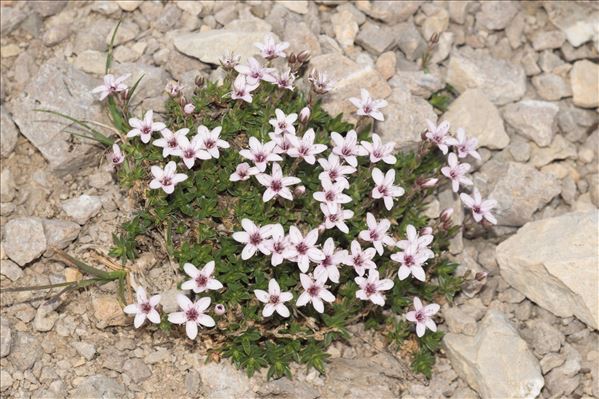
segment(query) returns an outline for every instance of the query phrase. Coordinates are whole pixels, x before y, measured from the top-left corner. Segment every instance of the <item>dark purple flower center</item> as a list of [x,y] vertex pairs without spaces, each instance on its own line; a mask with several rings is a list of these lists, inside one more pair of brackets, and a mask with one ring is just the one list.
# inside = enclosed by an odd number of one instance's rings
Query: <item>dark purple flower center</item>
[[273,244],[273,252],[280,253],[282,253],[285,249],[285,245],[280,241],[278,241]]
[[375,284],[371,283],[367,283],[365,288],[364,289],[365,293],[369,296],[370,296],[376,293],[377,291]]
[[331,222],[335,222],[338,221],[338,218],[336,214],[330,214],[332,215],[328,215],[330,216],[328,217]]
[[150,134],[152,131],[151,126],[145,125],[140,129],[142,134]]
[[306,146],[302,145],[299,149],[298,152],[302,155],[304,156],[309,154],[310,148]]
[[302,255],[306,254],[309,248],[308,247],[304,242],[300,242],[300,243],[296,245],[296,249],[299,254]]
[[250,243],[255,246],[259,245],[262,241],[262,239],[261,235],[257,232],[252,234],[251,233],[249,240]]
[[388,188],[386,186],[380,185],[382,186],[378,186],[377,189],[381,195],[382,194],[384,196],[388,196]]
[[215,140],[211,139],[208,139],[204,141],[204,144],[207,149],[210,149],[214,147],[216,143]]
[[313,285],[309,287],[307,291],[309,295],[313,297],[317,297],[320,291],[320,287],[316,285]]
[[413,256],[411,255],[405,255],[404,258],[404,264],[409,267],[413,266],[415,262]]
[[255,161],[255,162],[260,163],[264,162],[266,159],[266,155],[263,153],[258,153],[254,155]]
[[204,287],[207,285],[208,279],[207,277],[201,274],[196,277],[195,281],[199,288],[200,287]]
[[454,178],[458,177],[458,175],[457,171],[452,169],[449,174],[452,179],[456,179]]
[[373,109],[372,109],[371,105],[367,104],[363,106],[363,109],[364,113],[368,114],[368,113],[372,112]]
[[379,150],[375,150],[373,153],[373,155],[377,158],[382,158],[382,154],[383,155],[381,151]]
[[278,295],[270,295],[269,300],[269,302],[276,305],[277,304],[280,302],[280,299]]
[[326,255],[324,259],[322,260],[321,264],[325,267],[333,266],[332,265],[332,257],[330,255]]
[[160,181],[163,186],[168,186],[172,185],[172,178],[168,176],[164,176]]
[[426,320],[426,316],[422,310],[419,310],[415,312],[415,319],[419,322],[423,322]]
[[481,214],[482,212],[482,210],[480,206],[476,205],[474,207],[473,205],[473,209],[472,207],[474,213]]
[[376,241],[380,240],[379,239],[379,235],[377,231],[375,230],[370,230],[370,234],[369,235],[371,239],[371,240]]
[[199,312],[194,308],[192,307],[185,312],[186,317],[188,321],[196,321],[199,316]]
[[342,155],[347,156],[353,155],[352,154],[352,149],[346,146],[344,146],[341,152],[342,152]]
[[327,191],[325,194],[325,197],[326,201],[331,202],[335,200],[336,196],[335,192],[331,191]]
[[174,138],[171,139],[167,142],[168,146],[168,147],[172,148],[176,148],[178,145],[177,140]]
[[142,313],[148,314],[152,309],[152,306],[148,303],[150,302],[146,302],[142,304],[141,305],[141,309]]
[[279,180],[273,180],[271,183],[270,187],[272,191],[279,192],[283,187],[282,182]]
[[361,254],[360,254],[353,256],[353,261],[355,266],[361,266],[363,262],[363,260]]
[[330,179],[333,181],[337,179],[338,175],[338,171],[335,169],[331,169],[328,174]]
[[191,149],[186,149],[183,153],[184,158],[186,158],[190,159],[195,157],[196,153],[195,154],[195,150]]

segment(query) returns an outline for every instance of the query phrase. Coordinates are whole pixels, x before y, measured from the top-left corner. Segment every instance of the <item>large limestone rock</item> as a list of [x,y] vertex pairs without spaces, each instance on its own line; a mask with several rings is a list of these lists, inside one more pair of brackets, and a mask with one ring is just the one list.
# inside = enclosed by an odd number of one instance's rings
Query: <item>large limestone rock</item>
[[[322,104],[324,109],[332,115],[336,115],[343,112],[345,117],[349,119],[355,119],[352,114],[355,110],[355,106],[348,100],[351,97],[360,97],[360,89],[363,88],[367,89],[372,97],[378,99],[383,99],[389,96],[391,92],[391,88],[374,67],[370,65],[361,65],[342,55],[337,53],[331,53],[318,56],[313,58],[310,62],[310,69],[314,68],[334,80],[334,88],[329,94],[325,96]],[[383,108],[383,113],[386,113],[389,107]]]
[[506,106],[504,110],[504,117],[507,123],[513,127],[518,133],[534,141],[538,146],[545,147],[550,145],[557,130],[557,121],[556,117],[560,109],[557,104],[550,102],[534,100],[521,100],[523,101]]
[[570,76],[574,104],[580,107],[589,108],[594,108],[599,107],[599,65],[586,60],[582,60],[575,63],[571,71]]
[[526,224],[518,233],[502,243],[497,248],[497,259],[502,277],[511,285],[540,306],[561,317],[575,316],[593,328],[599,328],[598,285],[598,264],[599,260],[598,235],[599,211],[595,209],[587,212],[569,213],[558,217],[540,220]]
[[525,342],[503,314],[497,310],[491,309],[481,322],[475,337],[459,334],[449,333],[444,338],[444,346],[454,369],[473,388],[477,391],[482,398],[535,398],[540,392],[544,384],[539,363],[527,346]]
[[572,46],[577,47],[591,40],[596,33],[599,22],[599,10],[593,8],[591,3],[568,1],[545,1],[543,5],[551,22],[561,30],[565,35],[567,40]]
[[11,219],[5,226],[5,240],[3,244],[4,249],[9,258],[22,267],[42,255],[47,247],[47,241],[45,236],[43,224],[40,219],[29,217]]
[[468,136],[477,137],[479,146],[494,149],[503,149],[510,143],[510,139],[505,130],[502,118],[494,104],[490,102],[484,92],[478,89],[469,89],[464,92],[452,103],[442,119],[449,121],[454,130],[460,127],[464,128]]

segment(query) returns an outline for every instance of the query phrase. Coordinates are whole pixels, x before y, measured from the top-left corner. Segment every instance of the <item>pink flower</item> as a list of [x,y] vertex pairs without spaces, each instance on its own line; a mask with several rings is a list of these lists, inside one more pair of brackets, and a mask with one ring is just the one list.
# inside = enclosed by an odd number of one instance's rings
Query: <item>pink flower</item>
[[195,106],[191,103],[187,103],[189,104],[185,104],[185,107],[184,105],[183,110],[186,115],[190,115],[194,113],[192,112],[195,112]]
[[261,56],[266,59],[269,60],[279,57],[284,58],[286,57],[284,50],[289,47],[289,42],[282,42],[277,44],[274,39],[271,35],[266,35],[264,39],[264,43],[255,43],[255,45],[260,51]]
[[304,237],[298,228],[292,225],[289,230],[289,246],[284,254],[285,258],[297,263],[300,270],[304,273],[308,271],[310,261],[316,263],[320,262],[324,259],[324,255],[322,251],[315,246],[318,239],[318,230],[314,229],[310,231]]
[[481,158],[479,154],[476,150],[479,141],[475,138],[467,138],[465,132],[464,128],[458,128],[457,131],[456,138],[450,137],[447,141],[448,144],[453,146],[457,149],[459,158],[464,158],[470,155],[476,159],[480,160]]
[[447,158],[448,162],[448,166],[441,168],[442,174],[449,178],[452,182],[452,188],[454,192],[458,192],[460,184],[467,185],[473,185],[472,180],[464,176],[470,169],[472,165],[465,163],[460,164],[457,157],[454,153],[450,153]]
[[234,173],[230,176],[229,180],[234,182],[239,181],[243,181],[248,180],[250,176],[256,175],[261,172],[259,172],[258,168],[254,167],[250,167],[249,164],[244,162],[245,163],[238,164]]
[[167,128],[160,131],[162,138],[153,141],[153,145],[163,148],[162,154],[164,158],[171,155],[177,156],[181,156],[181,151],[179,147],[179,137],[188,135],[189,129],[185,128],[178,130],[174,133]]
[[420,187],[425,188],[430,188],[434,187],[437,183],[439,179],[435,178],[430,178],[425,180],[420,183]]
[[360,288],[356,293],[356,298],[363,300],[369,300],[373,303],[380,306],[384,306],[385,302],[385,296],[381,292],[389,290],[395,285],[391,279],[379,279],[379,272],[375,269],[370,269],[367,278],[361,277],[355,277],[354,281],[357,283]]
[[405,192],[403,188],[393,185],[395,178],[395,170],[391,169],[384,174],[380,169],[374,168],[372,172],[372,177],[375,183],[375,186],[371,194],[374,199],[383,198],[386,209],[391,210],[393,206],[393,198],[402,196]]
[[416,250],[428,259],[434,257],[434,254],[428,247],[432,242],[434,238],[432,234],[423,234],[421,237],[413,225],[408,225],[406,228],[406,240],[401,240],[396,243],[396,246],[401,249],[406,249],[413,245],[416,245]]
[[222,304],[216,304],[214,310],[215,314],[219,316],[221,316],[225,314],[226,310],[224,305]]
[[184,269],[187,275],[191,276],[191,279],[182,283],[181,288],[183,290],[193,290],[194,293],[199,293],[211,290],[218,290],[224,287],[219,281],[212,277],[215,267],[215,261],[210,261],[199,271],[192,263],[184,263]]
[[272,168],[272,174],[270,175],[263,173],[257,175],[256,177],[260,184],[267,188],[263,195],[263,201],[266,202],[279,196],[292,201],[293,197],[291,190],[288,187],[302,182],[298,177],[284,177],[280,165],[277,163],[273,163]]
[[356,272],[359,276],[363,276],[366,269],[376,269],[376,264],[372,260],[376,254],[376,250],[373,248],[369,248],[362,250],[361,246],[357,240],[353,240],[350,247],[351,251],[346,257],[343,263],[349,266],[353,266]]
[[375,119],[380,121],[384,121],[384,115],[378,110],[388,105],[387,101],[383,100],[375,100],[371,97],[366,89],[361,89],[361,99],[353,97],[348,100],[353,103],[352,104],[358,108],[356,112],[358,116],[369,116]]
[[209,153],[212,158],[218,159],[220,154],[218,148],[222,148],[226,149],[230,147],[229,143],[219,138],[222,127],[218,126],[211,130],[209,130],[205,125],[200,125],[197,129],[197,134],[200,138],[201,148]]
[[383,219],[378,223],[372,213],[368,212],[367,215],[367,221],[368,229],[364,230],[359,233],[359,238],[367,242],[372,242],[379,255],[383,255],[384,251],[383,244],[390,246],[394,245],[395,243],[394,239],[386,234],[391,225],[390,221],[387,219]]
[[303,108],[302,109],[299,114],[299,118],[301,123],[307,123],[310,117],[311,113],[311,111],[309,107],[307,106]]
[[262,312],[263,317],[269,317],[276,311],[281,316],[286,318],[290,316],[289,309],[283,303],[290,301],[294,296],[289,292],[281,292],[279,285],[275,279],[270,279],[268,287],[269,291],[267,292],[263,290],[254,290],[254,293],[258,300],[266,304]]
[[319,313],[324,313],[324,306],[323,301],[331,303],[335,301],[334,295],[325,287],[326,277],[322,276],[318,279],[314,280],[307,275],[302,273],[300,276],[300,281],[305,291],[297,298],[296,306],[300,307],[305,305],[309,302],[311,302],[315,310]]
[[270,243],[268,239],[271,237],[272,231],[272,226],[268,225],[261,227],[256,226],[250,219],[242,219],[241,224],[245,231],[237,232],[233,233],[233,239],[238,242],[245,244],[241,256],[242,260],[246,260],[250,258],[258,251],[262,252],[265,255],[270,255],[270,251],[269,247]]
[[169,161],[164,169],[157,166],[151,166],[151,172],[154,178],[150,183],[149,186],[151,189],[155,189],[162,188],[165,193],[169,194],[173,193],[175,186],[179,183],[186,180],[189,177],[185,174],[181,173],[176,173],[176,165],[174,161]]
[[297,119],[298,115],[295,113],[291,113],[287,115],[281,110],[277,108],[275,111],[276,118],[270,119],[269,124],[273,126],[274,130],[274,134],[277,135],[288,133],[294,135],[296,131],[293,124]]
[[154,131],[160,131],[166,128],[165,124],[161,122],[153,122],[153,110],[146,111],[143,121],[136,118],[129,118],[129,125],[134,128],[127,133],[127,137],[132,138],[130,137],[140,136],[141,140],[144,144],[148,143],[151,139],[151,136]]
[[219,62],[223,68],[227,70],[231,70],[235,68],[235,66],[239,65],[241,57],[238,55],[233,55],[235,54],[227,51],[219,58]]
[[118,144],[114,143],[112,147],[112,152],[108,153],[107,155],[107,159],[111,164],[112,168],[113,167],[122,163],[123,163],[125,158]]
[[295,74],[290,71],[289,67],[281,71],[276,71],[272,74],[272,78],[264,78],[268,81],[277,85],[278,88],[293,91],[294,89],[293,84],[296,78]]
[[354,212],[350,210],[345,210],[338,206],[334,209],[331,210],[325,203],[320,203],[320,208],[323,213],[325,218],[324,225],[326,229],[330,229],[336,227],[345,234],[349,233],[349,229],[345,221],[346,220],[352,218],[354,214]]
[[325,73],[320,73],[316,70],[312,70],[308,78],[311,84],[313,90],[318,94],[325,94],[329,92],[333,89],[333,81],[331,81]]
[[276,144],[273,141],[262,144],[256,137],[249,137],[249,150],[242,150],[238,152],[241,156],[254,162],[255,165],[261,173],[266,170],[266,166],[268,162],[276,162],[284,160],[280,156],[274,153],[273,150]]
[[252,103],[253,99],[251,92],[258,87],[258,83],[253,84],[249,84],[246,80],[246,76],[241,74],[236,77],[233,83],[232,87],[231,98],[235,100],[240,99],[248,103]]
[[166,93],[167,92],[169,96],[173,97],[177,97],[178,96],[182,93],[184,86],[175,81],[170,81],[166,84],[165,89]]
[[325,178],[326,179],[321,180],[323,191],[313,193],[313,198],[318,201],[324,203],[332,210],[336,209],[340,204],[345,204],[351,202],[352,198],[348,194],[343,194],[343,190],[349,187],[347,181],[341,181],[337,183],[332,183],[329,179]]
[[356,170],[356,169],[350,166],[342,164],[339,157],[334,154],[329,154],[328,160],[322,158],[318,159],[318,162],[324,170],[319,175],[319,179],[322,181],[327,180],[327,179],[334,183],[341,183],[348,187],[349,187],[349,183],[345,177],[345,175],[353,174]]
[[492,199],[486,200],[482,200],[480,193],[478,189],[474,188],[473,193],[473,197],[467,194],[463,193],[459,194],[462,201],[467,207],[472,209],[472,215],[476,222],[480,222],[483,218],[493,224],[497,224],[497,220],[491,212],[491,208],[492,209],[497,206],[497,201]]
[[137,303],[125,306],[123,310],[126,314],[135,315],[134,322],[134,327],[139,328],[144,323],[146,319],[155,324],[160,324],[160,316],[156,308],[160,301],[161,297],[160,295],[154,295],[148,299],[145,289],[140,286],[136,288],[136,297]]
[[201,298],[194,303],[183,294],[178,294],[176,298],[178,304],[182,311],[169,314],[168,321],[174,324],[186,324],[186,333],[189,338],[193,340],[197,337],[198,330],[198,326],[202,325],[208,327],[215,327],[215,320],[210,316],[203,313],[210,306],[211,300],[210,296]]
[[270,131],[269,136],[276,144],[276,145],[273,151],[276,154],[287,154],[290,149],[293,148],[293,144],[290,139],[292,135],[287,133],[281,134],[276,134]]
[[196,159],[201,159],[206,160],[211,158],[210,154],[203,147],[202,137],[199,135],[194,136],[191,141],[184,135],[177,136],[178,145],[180,150],[177,155],[179,155],[182,159],[187,168],[190,169],[194,166]]
[[430,141],[436,144],[443,154],[447,154],[450,137],[448,134],[448,131],[450,126],[447,121],[442,122],[441,124],[437,126],[431,121],[427,120],[428,129],[424,136],[430,140]]
[[289,245],[288,239],[284,232],[283,226],[280,224],[271,224],[271,230],[272,236],[268,244],[268,248],[271,253],[271,266],[277,266],[282,263],[285,258],[285,253]]
[[274,79],[272,75],[274,69],[270,68],[266,68],[261,65],[254,57],[249,57],[247,65],[236,65],[235,70],[246,77],[247,84],[252,85],[257,85],[261,80],[270,81],[272,82]]
[[100,101],[104,100],[106,97],[115,93],[124,91],[128,89],[127,85],[123,83],[131,74],[128,74],[121,76],[115,79],[114,75],[110,74],[106,74],[103,79],[104,83],[101,85],[93,89],[91,93],[100,93]]
[[416,332],[418,337],[422,337],[424,335],[427,328],[433,332],[437,331],[437,327],[435,323],[432,319],[432,316],[436,314],[439,311],[440,307],[438,304],[430,304],[424,307],[421,301],[418,297],[414,297],[413,301],[414,305],[414,311],[407,312],[406,317],[407,320],[416,323]]
[[381,160],[386,163],[392,165],[396,164],[396,158],[393,154],[394,150],[394,143],[390,142],[385,144],[383,144],[381,139],[379,135],[373,132],[372,137],[372,143],[365,141],[361,141],[362,146],[364,147],[370,156],[371,163],[375,163]]
[[340,274],[338,269],[338,265],[343,262],[347,255],[347,251],[345,250],[336,251],[333,239],[329,237],[324,243],[322,251],[324,255],[324,259],[318,264],[314,270],[314,275],[317,280],[323,276],[330,280],[335,283],[339,283]]
[[327,149],[327,146],[323,144],[314,144],[315,137],[315,133],[313,129],[308,129],[300,140],[297,136],[289,136],[288,138],[294,146],[287,151],[289,156],[295,158],[300,157],[309,164],[313,165],[316,161],[315,155],[319,154]]
[[345,160],[350,165],[355,168],[358,165],[356,156],[366,156],[368,153],[364,147],[357,143],[357,134],[355,130],[350,130],[345,137],[336,132],[332,132],[331,136],[334,146],[332,152]]
[[402,251],[391,255],[392,260],[401,264],[401,265],[398,271],[398,276],[400,280],[406,279],[410,274],[417,279],[424,282],[426,277],[422,266],[428,259],[427,254],[419,250],[418,245],[413,243]]

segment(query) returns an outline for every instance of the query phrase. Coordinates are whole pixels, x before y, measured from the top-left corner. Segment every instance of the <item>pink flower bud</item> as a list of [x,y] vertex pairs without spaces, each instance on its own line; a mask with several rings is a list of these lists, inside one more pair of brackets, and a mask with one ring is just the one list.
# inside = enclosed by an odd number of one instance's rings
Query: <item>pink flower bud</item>
[[431,235],[433,233],[433,229],[430,227],[429,226],[422,228],[420,231],[420,235]]
[[183,110],[186,115],[190,115],[191,114],[195,111],[195,107],[193,104],[189,103],[188,103],[184,106]]
[[305,123],[309,120],[311,113],[310,108],[306,106],[300,111],[299,118],[301,123]]
[[215,313],[215,314],[220,316],[224,314],[226,311],[225,306],[222,304],[216,304],[214,309]]
[[326,229],[326,227],[324,223],[318,226],[318,231],[319,233],[323,233]]
[[296,187],[295,187],[294,191],[294,195],[295,197],[299,197],[303,195],[304,194],[306,190],[305,186],[301,185]]
[[438,179],[436,178],[431,178],[427,179],[421,183],[421,187],[426,188],[430,188],[435,186],[438,181]]
[[448,208],[444,210],[443,210],[441,214],[440,213],[440,218],[442,222],[446,222],[449,221],[454,211],[453,212],[453,208]]

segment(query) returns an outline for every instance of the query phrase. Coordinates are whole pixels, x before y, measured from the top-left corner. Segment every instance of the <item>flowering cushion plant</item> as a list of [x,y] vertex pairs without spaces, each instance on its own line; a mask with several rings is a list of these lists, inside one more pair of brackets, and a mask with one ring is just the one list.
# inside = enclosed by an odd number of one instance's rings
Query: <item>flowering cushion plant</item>
[[[429,374],[441,336],[433,319],[440,306],[433,302],[450,300],[460,287],[460,279],[453,275],[456,265],[445,256],[449,239],[461,228],[452,224],[449,210],[431,221],[423,212],[437,185],[445,181],[458,191],[477,222],[493,222],[493,200],[483,200],[475,188],[471,197],[462,187],[470,185],[468,156],[477,156],[476,142],[461,130],[455,138],[449,134],[449,124],[430,124],[417,151],[400,153],[373,131],[374,120],[383,120],[386,101],[373,98],[366,89],[347,101],[356,106],[356,125],[325,113],[319,99],[335,87],[324,71],[307,71],[309,53],[285,54],[288,45],[268,37],[257,46],[262,56],[243,61],[229,53],[220,61],[226,75],[220,84],[199,79],[186,98],[185,88],[173,81],[166,89],[169,96],[164,113],[129,108],[129,101],[139,82],[128,88],[127,77],[106,76],[103,85],[93,90],[105,102],[119,136],[102,142],[111,149],[107,162],[140,205],[138,210],[115,237],[111,255],[120,259],[124,265],[150,249],[165,261],[170,258],[181,266],[177,311],[167,314],[160,309],[160,295],[147,296],[157,284],[134,286],[138,300],[124,309],[134,317],[135,328],[154,324],[174,334],[185,333],[189,339],[207,343],[214,357],[226,356],[250,374],[266,366],[269,377],[290,376],[289,362],[297,361],[324,372],[328,344],[349,338],[348,326],[358,322],[382,332],[397,349],[409,350],[415,370]],[[295,87],[305,74],[305,91]],[[403,345],[408,340],[418,345]]]

